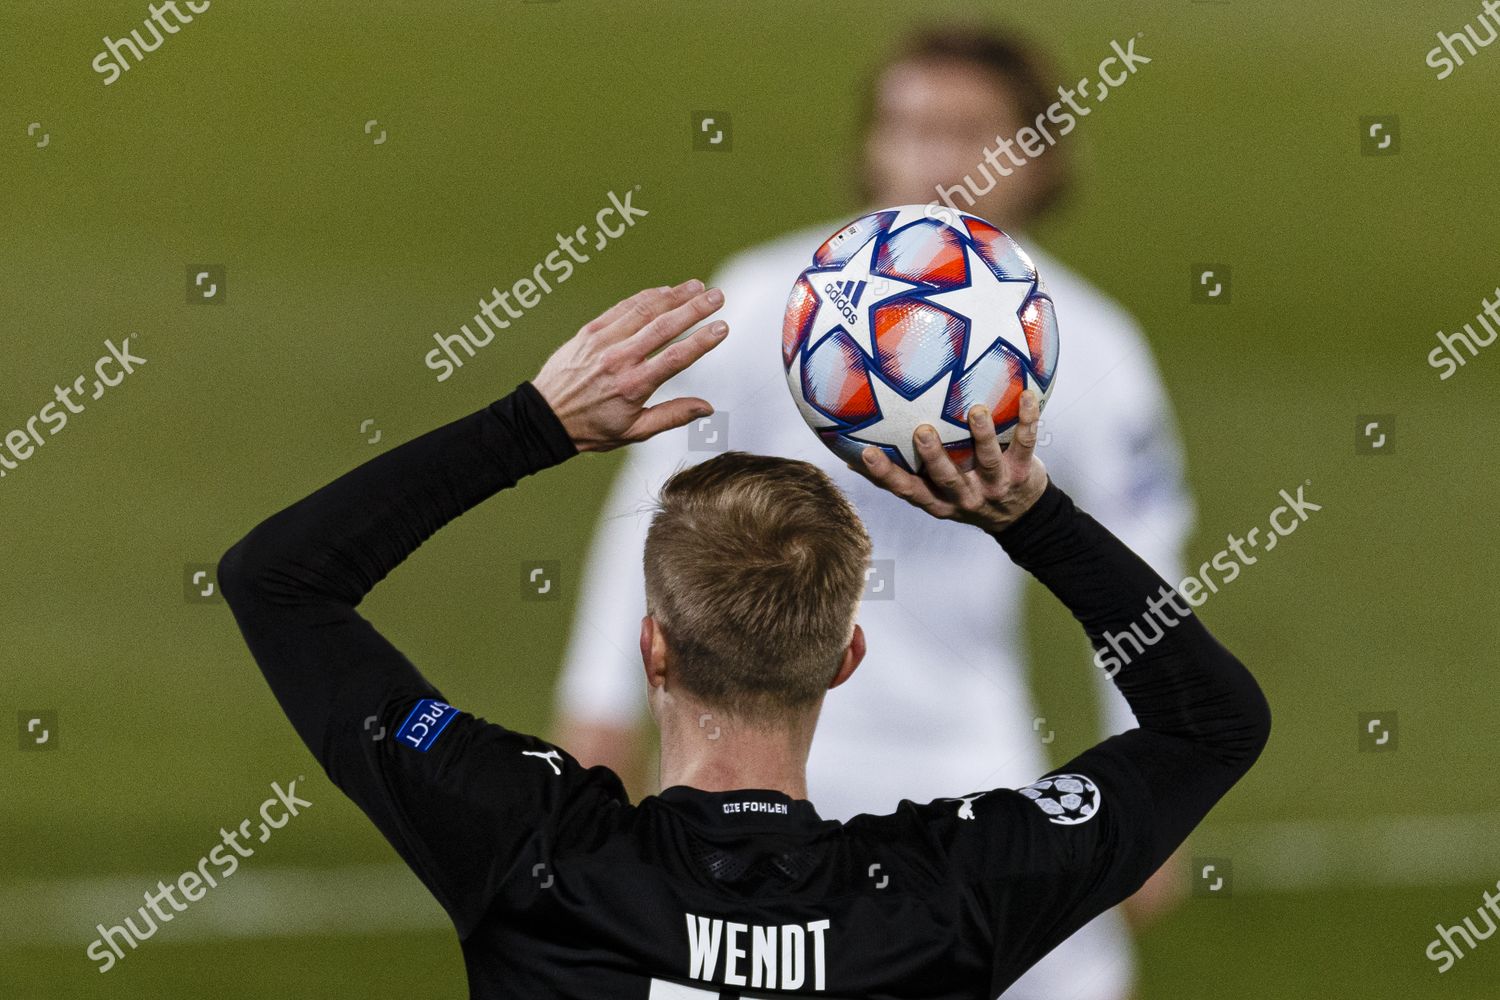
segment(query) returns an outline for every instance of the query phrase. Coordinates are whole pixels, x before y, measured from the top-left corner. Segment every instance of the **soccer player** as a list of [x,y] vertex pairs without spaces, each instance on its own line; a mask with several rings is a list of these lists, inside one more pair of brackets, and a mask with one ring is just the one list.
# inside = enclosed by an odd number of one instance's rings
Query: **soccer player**
[[[871,544],[853,509],[825,474],[805,462],[731,452],[685,470],[665,484],[646,544],[647,613],[638,629],[650,705],[662,732],[662,792],[632,804],[610,769],[584,766],[563,749],[457,708],[355,609],[367,593],[438,529],[492,495],[576,454],[641,441],[710,411],[708,401],[690,397],[645,405],[660,385],[724,340],[720,322],[675,339],[718,309],[723,295],[696,282],[639,293],[585,326],[508,396],[369,461],[260,524],[221,558],[218,577],[248,645],[293,726],[337,786],[357,802],[446,909],[460,938],[473,998],[696,1000],[796,996],[989,1000],[1079,925],[1136,890],[1256,759],[1268,735],[1270,714],[1253,678],[1144,562],[1070,501],[1035,457],[1038,401],[1026,393],[1012,444],[1003,453],[984,408],[970,411],[977,467],[959,474],[924,426],[915,435],[927,476],[918,479],[867,448],[863,473],[901,499],[966,527],[943,526],[1030,571],[1072,611],[1094,642],[1153,608],[1174,624],[1114,678],[1140,723],[1020,790],[981,790],[843,822],[824,820],[806,796],[805,763],[824,696],[850,679],[867,646],[855,619]],[[926,663],[900,667],[923,678]]]
[[[629,635],[642,611],[642,554],[650,497],[676,468],[728,448],[807,460],[825,470],[851,499],[870,532],[879,571],[860,615],[874,652],[861,680],[827,707],[808,763],[811,794],[825,816],[845,819],[908,797],[920,801],[999,784],[1023,784],[1044,769],[1058,738],[1029,693],[1025,660],[1024,573],[940,525],[912,524],[903,504],[849,470],[809,431],[787,392],[779,348],[787,292],[818,246],[848,220],[838,219],[773,240],[734,257],[713,280],[729,297],[725,317],[736,332],[709,363],[686,371],[671,390],[714,400],[719,416],[702,427],[660,436],[627,454],[605,504],[581,579],[582,589],[558,690],[555,738],[586,762],[609,765],[637,791],[651,788],[639,749],[646,712]],[[985,163],[982,152],[1043,115],[1065,82],[1022,43],[981,30],[953,29],[921,35],[900,46],[873,78],[864,133],[864,197],[870,208],[933,201],[938,187],[964,187],[949,200],[1017,235],[1035,262],[1055,304],[1062,337],[1058,379],[1043,418],[1039,448],[1055,481],[1170,581],[1183,579],[1183,548],[1195,519],[1170,405],[1148,345],[1130,314],[1038,247],[1026,231],[1067,193],[1069,156],[1093,121],[1076,117],[1072,134],[1049,124],[1057,143],[1023,165]],[[1118,910],[1091,922],[1014,987],[1005,1000],[1124,1000],[1131,994],[1134,964],[1128,929]],[[1121,732],[1134,724],[1126,704],[1080,646],[1071,687],[1098,704],[1101,734]],[[1186,873],[1169,865],[1126,909],[1144,922],[1182,897]],[[1098,116],[1114,116],[1113,101],[1097,109]]]

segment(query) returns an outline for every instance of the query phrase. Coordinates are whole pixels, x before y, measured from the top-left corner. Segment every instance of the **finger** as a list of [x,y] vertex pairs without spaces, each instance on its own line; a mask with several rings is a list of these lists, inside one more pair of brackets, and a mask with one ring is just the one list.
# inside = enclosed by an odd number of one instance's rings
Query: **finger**
[[628,441],[642,441],[668,430],[675,429],[712,414],[714,409],[707,401],[697,397],[682,397],[663,402],[647,408],[640,413],[625,436]]
[[584,328],[588,333],[604,332],[611,343],[628,337],[662,312],[674,307],[702,290],[703,283],[695,278],[674,287],[666,286],[642,290],[618,303]]
[[691,297],[673,308],[660,314],[629,338],[626,349],[634,358],[645,358],[718,310],[724,303],[723,291],[714,287]]
[[928,483],[898,466],[882,450],[868,445],[861,453],[864,474],[875,483],[908,503],[933,513],[944,510],[949,506],[933,493]]
[[702,290],[703,284],[699,279],[693,278],[674,287],[663,286],[653,289],[646,289],[622,300],[588,325],[598,330],[609,325],[621,317],[640,298],[654,292],[659,293],[690,296]]
[[978,503],[982,499],[973,482],[958,470],[930,424],[921,424],[914,432],[914,445],[923,462],[922,474],[935,485],[937,496],[960,506],[967,506]]
[[1033,390],[1028,389],[1021,394],[1018,420],[1015,426],[1010,443],[1005,452],[1005,460],[1008,474],[1016,481],[1024,481],[1028,474],[1037,440],[1040,409],[1038,398]]
[[641,367],[641,376],[652,394],[664,383],[696,362],[705,354],[723,342],[728,332],[728,324],[722,321],[716,321],[696,330],[687,337],[677,341],[644,362]]
[[595,333],[607,327],[621,316],[640,299],[651,292],[664,292],[668,290],[666,286],[654,289],[645,289],[623,299],[584,326],[581,330],[586,333]]
[[991,411],[986,406],[976,405],[969,410],[968,423],[974,442],[975,470],[983,483],[993,486],[1002,485],[1004,458],[995,428]]

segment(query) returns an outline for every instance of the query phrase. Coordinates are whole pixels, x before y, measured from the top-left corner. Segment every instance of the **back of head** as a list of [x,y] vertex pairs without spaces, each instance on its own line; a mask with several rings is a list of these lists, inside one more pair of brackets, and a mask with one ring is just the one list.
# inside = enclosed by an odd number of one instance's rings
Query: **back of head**
[[855,510],[827,474],[808,462],[731,451],[676,473],[661,489],[644,553],[647,608],[665,632],[673,677],[698,700],[738,719],[770,725],[789,722],[816,704],[836,674],[844,650],[850,642],[870,554],[870,540]]

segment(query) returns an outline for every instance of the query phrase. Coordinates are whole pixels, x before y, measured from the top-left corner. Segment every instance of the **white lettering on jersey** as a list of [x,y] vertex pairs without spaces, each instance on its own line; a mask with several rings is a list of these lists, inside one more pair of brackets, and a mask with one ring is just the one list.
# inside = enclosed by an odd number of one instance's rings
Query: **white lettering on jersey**
[[545,752],[522,751],[522,755],[527,756],[533,756],[547,761],[552,767],[556,775],[560,776],[562,773],[560,752],[555,749]]
[[721,932],[723,924],[722,920],[710,920],[704,917],[687,914],[687,919],[691,961],[690,978],[708,980],[712,979],[716,966]]
[[751,986],[758,988],[763,986],[774,987],[776,983],[777,967],[777,926],[755,926],[753,930]]
[[[746,986],[788,990],[801,988],[811,966],[814,991],[826,990],[826,954],[824,933],[832,924],[827,918],[804,924],[756,925],[686,914],[690,956],[690,978],[713,982],[718,974],[718,959],[721,941],[724,946],[723,984],[727,986]],[[749,977],[739,964],[748,954],[741,942],[747,934],[751,939]],[[812,940],[812,955],[809,963],[806,943],[810,933]]]
[[722,807],[724,813],[728,814],[740,812],[759,812],[783,814],[789,814],[788,804],[763,801],[741,801],[739,802],[725,802]]
[[746,955],[746,951],[738,945],[738,937],[748,930],[748,925],[736,922],[727,922],[725,926],[725,958],[724,979],[726,985],[737,986],[746,986],[746,978],[737,970],[738,960]]
[[781,986],[786,990],[794,990],[802,986],[802,979],[807,978],[807,933],[795,924],[786,924],[781,929]]
[[804,982],[806,969],[805,934],[803,927],[796,925],[784,925],[781,930],[783,977],[783,989],[799,989]]

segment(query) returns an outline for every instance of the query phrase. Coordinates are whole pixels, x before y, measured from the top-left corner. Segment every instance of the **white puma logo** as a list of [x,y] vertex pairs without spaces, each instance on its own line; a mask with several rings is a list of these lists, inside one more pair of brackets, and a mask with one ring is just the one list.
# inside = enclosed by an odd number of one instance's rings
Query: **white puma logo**
[[528,756],[533,756],[547,761],[552,767],[556,775],[560,776],[562,773],[560,752],[555,749],[545,752],[523,751],[521,755]]
[[970,820],[975,820],[976,818],[971,804],[980,797],[988,793],[982,792],[971,796],[957,799],[946,799],[949,801],[958,801],[960,804],[957,815],[959,819]]

